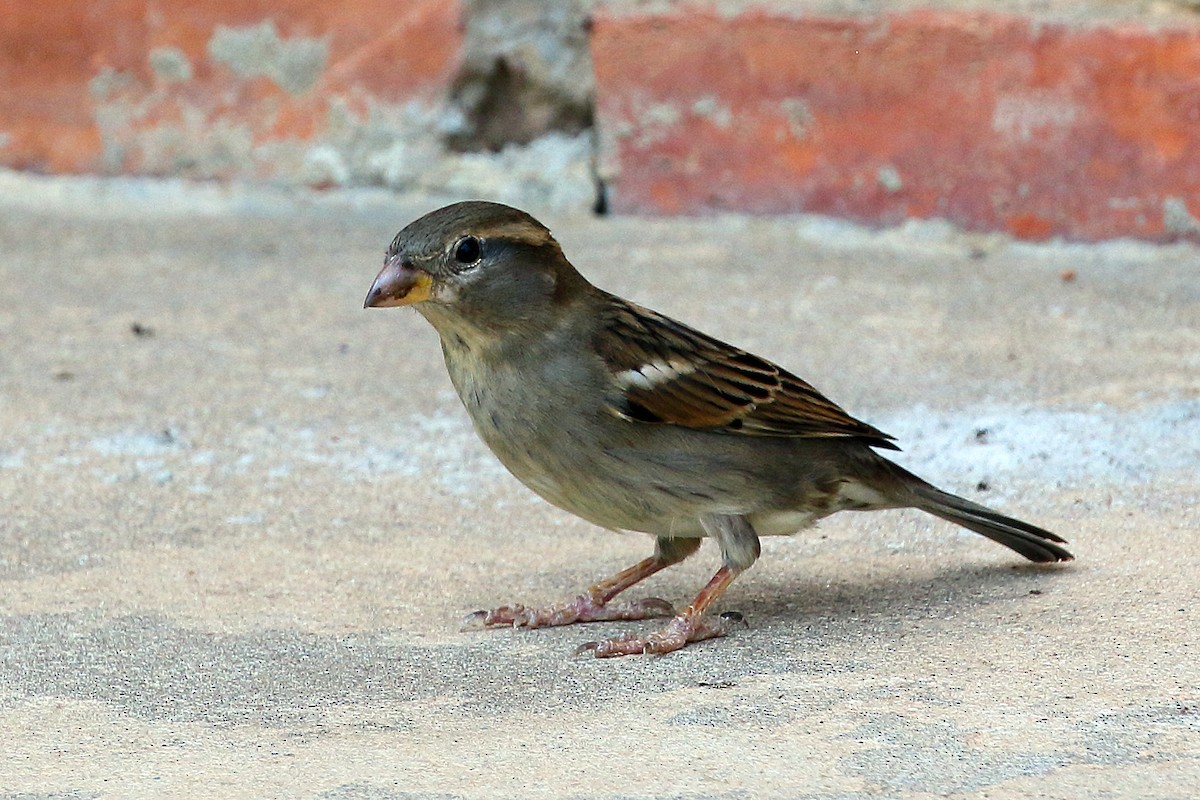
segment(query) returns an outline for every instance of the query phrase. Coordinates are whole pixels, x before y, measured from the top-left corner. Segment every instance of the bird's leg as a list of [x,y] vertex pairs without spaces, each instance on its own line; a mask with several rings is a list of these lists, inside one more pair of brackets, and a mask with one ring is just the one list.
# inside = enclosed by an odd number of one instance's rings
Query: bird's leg
[[593,585],[576,597],[565,602],[541,608],[527,608],[521,605],[505,606],[492,610],[481,610],[468,615],[463,622],[464,631],[496,626],[527,627],[531,628],[557,626],[580,622],[626,620],[637,620],[674,615],[676,611],[668,601],[653,597],[624,603],[609,603],[620,593],[663,569],[681,561],[698,549],[702,539],[658,537],[654,555]]
[[590,652],[597,657],[612,657],[645,653],[663,654],[680,649],[689,643],[726,635],[741,619],[739,615],[725,615],[715,618],[705,616],[705,612],[728,587],[738,575],[754,563],[760,552],[760,545],[757,535],[745,517],[734,515],[706,515],[700,519],[706,531],[717,539],[721,547],[724,563],[684,612],[677,615],[662,629],[645,636],[628,634],[610,639],[585,643],[576,652],[580,654]]

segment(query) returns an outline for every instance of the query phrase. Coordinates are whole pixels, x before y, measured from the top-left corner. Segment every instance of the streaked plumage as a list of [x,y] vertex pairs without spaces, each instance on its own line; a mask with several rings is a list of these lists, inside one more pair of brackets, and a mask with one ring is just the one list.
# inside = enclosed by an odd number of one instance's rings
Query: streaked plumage
[[657,537],[655,554],[564,603],[539,610],[514,605],[472,615],[471,624],[536,626],[595,620],[638,619],[675,612],[661,599],[613,603],[615,595],[694,552],[702,536],[713,536],[720,544],[724,563],[693,603],[659,632],[589,643],[584,647],[599,656],[668,651],[727,632],[728,622],[704,616],[710,604],[759,556],[759,534],[791,534],[836,511],[915,507],[973,530],[1039,563],[1072,559],[1057,535],[942,491],[880,456],[873,448],[897,450],[891,436],[851,416],[803,380],[771,362],[592,286],[571,266],[546,227],[518,209],[476,201],[447,206],[415,221],[395,236],[365,306],[414,305],[439,333],[450,377],[478,433],[512,473],[549,502],[601,526],[649,532]]

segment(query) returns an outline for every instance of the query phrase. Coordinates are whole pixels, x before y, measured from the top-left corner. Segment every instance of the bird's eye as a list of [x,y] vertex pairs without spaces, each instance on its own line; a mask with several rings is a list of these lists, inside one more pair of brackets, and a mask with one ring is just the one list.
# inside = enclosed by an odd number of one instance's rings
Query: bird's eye
[[460,264],[467,265],[473,265],[480,260],[482,251],[482,244],[480,240],[473,236],[467,236],[458,241],[454,251],[454,260]]

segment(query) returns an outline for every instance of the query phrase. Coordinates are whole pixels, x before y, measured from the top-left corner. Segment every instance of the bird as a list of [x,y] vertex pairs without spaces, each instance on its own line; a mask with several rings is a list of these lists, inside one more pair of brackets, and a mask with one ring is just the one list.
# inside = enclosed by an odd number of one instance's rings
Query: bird
[[[364,302],[364,308],[411,306],[437,331],[449,377],[479,437],[514,476],[549,503],[605,529],[645,532],[656,537],[652,555],[564,601],[540,608],[516,604],[474,612],[463,622],[466,628],[557,626],[580,622],[669,618],[662,629],[587,642],[577,652],[602,657],[671,653],[693,643],[726,635],[742,621],[739,614],[708,614],[716,599],[760,557],[760,536],[793,534],[838,511],[915,508],[983,535],[1036,563],[1072,560],[1060,536],[935,487],[880,454],[899,449],[891,435],[853,417],[804,380],[772,362],[593,285],[571,264],[548,228],[526,212],[500,203],[472,200],[441,207],[407,225],[392,240]],[[706,536],[719,544],[722,565],[682,612],[664,599],[616,600],[622,592],[695,553]]]

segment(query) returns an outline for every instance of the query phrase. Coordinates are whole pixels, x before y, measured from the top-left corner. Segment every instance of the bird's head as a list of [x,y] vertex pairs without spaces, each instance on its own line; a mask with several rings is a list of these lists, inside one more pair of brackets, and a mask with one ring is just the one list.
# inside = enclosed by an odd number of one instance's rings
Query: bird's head
[[470,200],[444,207],[413,221],[397,234],[385,253],[384,264],[368,293],[363,307],[373,308],[414,305],[441,331],[448,326],[468,325],[475,328],[500,329],[545,322],[554,316],[553,308],[564,306],[586,282],[567,261],[548,229],[527,213],[502,204]]

